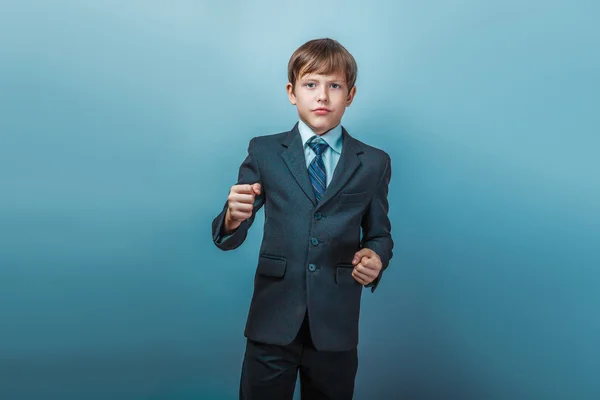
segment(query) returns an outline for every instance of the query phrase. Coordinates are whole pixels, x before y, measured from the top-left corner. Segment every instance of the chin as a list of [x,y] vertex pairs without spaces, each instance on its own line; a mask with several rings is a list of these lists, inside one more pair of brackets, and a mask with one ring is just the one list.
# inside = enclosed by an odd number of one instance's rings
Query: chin
[[317,131],[321,133],[321,134],[326,132],[330,130],[331,128],[332,127],[322,126],[313,126],[316,134]]

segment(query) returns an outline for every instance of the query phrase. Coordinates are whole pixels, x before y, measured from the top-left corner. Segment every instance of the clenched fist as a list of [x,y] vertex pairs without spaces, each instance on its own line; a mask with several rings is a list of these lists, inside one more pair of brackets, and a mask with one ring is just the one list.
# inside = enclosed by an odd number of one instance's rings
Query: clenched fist
[[253,184],[244,184],[232,186],[228,197],[228,208],[226,213],[224,230],[227,235],[237,229],[242,222],[252,216],[254,199],[256,195],[260,195],[261,191],[261,186],[258,182]]
[[382,263],[379,255],[372,250],[367,248],[363,248],[356,252],[352,263],[355,267],[352,272],[352,275],[356,281],[364,285],[370,284],[372,282],[377,278],[382,268]]

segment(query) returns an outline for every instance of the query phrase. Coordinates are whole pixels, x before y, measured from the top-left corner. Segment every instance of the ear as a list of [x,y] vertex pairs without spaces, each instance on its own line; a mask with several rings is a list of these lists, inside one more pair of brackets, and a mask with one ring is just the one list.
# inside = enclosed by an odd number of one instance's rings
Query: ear
[[346,107],[350,106],[356,93],[357,88],[355,87],[357,86],[353,86],[348,95],[346,99]]
[[289,100],[292,105],[296,105],[296,97],[294,93],[294,90],[293,86],[289,81],[286,86],[286,90],[288,95]]

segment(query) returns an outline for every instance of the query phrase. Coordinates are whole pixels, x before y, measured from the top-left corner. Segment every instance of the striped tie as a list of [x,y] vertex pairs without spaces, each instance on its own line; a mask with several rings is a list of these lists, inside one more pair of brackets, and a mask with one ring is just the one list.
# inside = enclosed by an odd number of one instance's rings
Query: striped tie
[[321,138],[316,135],[309,139],[308,144],[315,153],[316,157],[311,162],[308,168],[309,175],[317,201],[320,202],[324,194],[327,181],[327,177],[325,167],[321,155],[326,151],[328,144]]

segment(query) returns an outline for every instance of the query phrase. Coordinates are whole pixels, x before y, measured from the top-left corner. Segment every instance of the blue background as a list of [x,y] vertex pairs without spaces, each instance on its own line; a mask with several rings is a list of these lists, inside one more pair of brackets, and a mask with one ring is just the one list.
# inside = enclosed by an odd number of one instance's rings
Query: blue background
[[262,229],[262,209],[244,245],[232,252],[221,252],[211,242],[211,221],[221,209],[252,137],[289,130],[298,118],[285,93],[287,59],[300,44],[317,37],[334,37],[351,51],[359,64],[356,98],[342,122],[352,135],[391,154],[393,170],[389,196],[396,254],[377,292],[364,291],[356,399],[600,399],[600,256],[599,111],[600,76],[598,1],[381,1],[225,2],[113,0],[97,1],[54,0],[0,2],[0,399],[236,399],[244,344],[243,332]]

